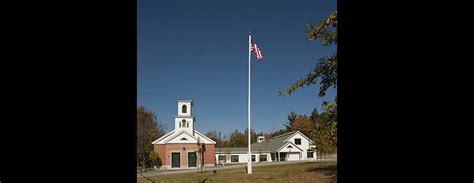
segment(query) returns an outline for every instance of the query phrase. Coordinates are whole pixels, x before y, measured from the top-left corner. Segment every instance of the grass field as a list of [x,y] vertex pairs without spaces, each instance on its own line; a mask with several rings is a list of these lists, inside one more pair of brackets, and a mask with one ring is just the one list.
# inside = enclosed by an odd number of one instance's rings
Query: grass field
[[[298,182],[317,182],[324,183],[337,182],[336,178],[337,170],[337,162],[310,162],[306,163],[290,164],[280,165],[276,165],[257,167],[253,167],[253,175],[247,175],[245,168],[239,169],[223,170],[216,173],[211,172],[197,173],[187,173],[152,177],[151,179],[157,183],[172,182],[193,182],[197,183],[203,181],[207,183],[220,182],[230,183],[245,182],[259,182],[266,183],[283,182],[287,183]],[[139,178],[137,183],[147,183],[152,181],[143,178]]]

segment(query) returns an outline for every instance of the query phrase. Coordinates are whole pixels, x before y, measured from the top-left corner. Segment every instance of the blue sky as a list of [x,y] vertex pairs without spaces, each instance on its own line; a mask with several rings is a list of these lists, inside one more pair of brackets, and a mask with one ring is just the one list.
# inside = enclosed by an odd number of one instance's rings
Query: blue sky
[[177,113],[176,99],[193,99],[193,114],[196,118],[196,129],[203,133],[213,130],[220,131],[226,136],[237,129],[242,132],[247,126],[248,54],[248,30],[252,31],[252,38],[259,46],[264,57],[263,61],[257,61],[252,54],[252,130],[266,132],[281,129],[289,112],[294,111],[300,114],[308,114],[316,107],[320,112],[321,104],[324,100],[333,100],[337,92],[332,88],[325,97],[319,98],[317,94],[319,85],[304,88],[286,97],[277,96],[277,91],[286,88],[309,73],[321,57],[330,55],[337,47],[322,47],[319,41],[309,41],[305,39],[306,24],[316,23],[325,18],[336,9],[336,0],[292,1],[242,1],[214,1],[208,0],[196,2],[184,0],[173,1],[138,0],[137,19],[137,104],[155,112],[159,120],[167,125],[167,132],[174,128],[173,116]]

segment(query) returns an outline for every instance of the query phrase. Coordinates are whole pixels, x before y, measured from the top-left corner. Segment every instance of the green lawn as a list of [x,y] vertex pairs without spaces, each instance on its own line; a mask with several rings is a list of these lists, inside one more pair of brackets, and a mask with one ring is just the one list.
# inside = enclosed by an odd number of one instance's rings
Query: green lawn
[[[215,174],[213,172],[195,173],[188,173],[169,175],[157,176],[152,178],[156,183],[169,182],[198,182],[203,180],[207,183],[216,182],[223,182],[227,183],[240,182],[283,182],[287,183],[296,182],[316,182],[327,183],[336,181],[337,167],[337,162],[312,162],[308,163],[304,163],[281,165],[276,165],[257,167],[253,167],[253,175],[247,175],[245,168],[219,171]],[[139,178],[137,183],[146,183],[151,181],[143,178]]]

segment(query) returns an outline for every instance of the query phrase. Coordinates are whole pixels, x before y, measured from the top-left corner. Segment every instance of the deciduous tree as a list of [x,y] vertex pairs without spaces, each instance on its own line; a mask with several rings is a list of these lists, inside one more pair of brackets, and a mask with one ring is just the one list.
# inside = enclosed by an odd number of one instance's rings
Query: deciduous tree
[[216,142],[220,141],[219,140],[219,137],[217,131],[213,130],[214,131],[210,131],[206,133],[205,132],[205,136],[215,141]]
[[152,142],[160,137],[165,134],[165,125],[157,120],[157,116],[151,111],[146,109],[142,106],[138,106],[137,109],[137,158],[141,166],[151,166],[150,153],[153,149]]
[[[320,58],[319,62],[316,65],[305,78],[299,80],[293,84],[285,90],[281,90],[277,93],[281,96],[284,96],[292,93],[297,90],[297,89],[316,84],[319,82],[320,86],[318,96],[321,97],[325,96],[327,89],[331,87],[336,88],[337,84],[337,52],[335,51],[332,55]],[[323,46],[333,45],[337,45],[337,11],[334,11],[328,18],[319,22],[319,24],[313,25],[308,25],[308,30],[306,36],[309,41],[320,39]]]
[[306,115],[299,115],[295,120],[293,124],[292,129],[295,131],[299,131],[303,133],[304,135],[309,136],[310,136],[311,131],[314,130],[314,124],[310,121]]

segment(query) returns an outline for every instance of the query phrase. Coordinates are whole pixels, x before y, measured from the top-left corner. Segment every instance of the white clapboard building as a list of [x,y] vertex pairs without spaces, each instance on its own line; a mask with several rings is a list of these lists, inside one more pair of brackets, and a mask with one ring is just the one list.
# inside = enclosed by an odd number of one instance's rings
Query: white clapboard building
[[[298,131],[294,131],[265,140],[264,136],[259,136],[256,143],[251,144],[252,157],[252,162],[263,162],[286,161],[311,160],[316,160],[316,153],[312,150],[314,146],[310,144],[313,142],[305,135]],[[215,155],[218,163],[226,164],[231,163],[244,163],[248,161],[248,147],[230,147],[223,148],[215,147]]]

